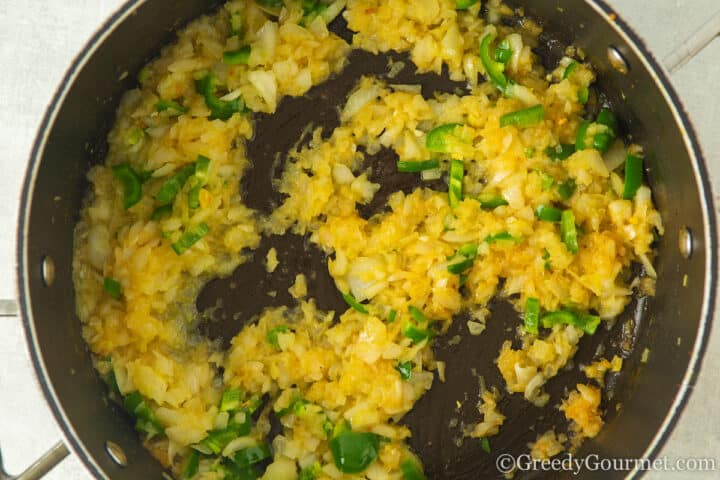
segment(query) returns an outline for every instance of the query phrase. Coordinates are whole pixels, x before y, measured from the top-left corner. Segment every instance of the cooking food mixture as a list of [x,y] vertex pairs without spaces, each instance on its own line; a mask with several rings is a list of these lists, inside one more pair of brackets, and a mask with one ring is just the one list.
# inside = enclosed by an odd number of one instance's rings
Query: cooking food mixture
[[[354,0],[322,1],[233,0],[216,13],[193,22],[140,74],[139,87],[125,94],[110,134],[107,161],[88,172],[91,190],[76,230],[74,269],[78,313],[98,371],[108,380],[112,394],[132,414],[149,450],[179,478],[194,479],[420,479],[423,465],[404,442],[413,433],[399,421],[429,388],[443,389],[444,364],[434,359],[432,345],[460,312],[470,312],[469,334],[480,336],[489,317],[488,302],[497,296],[510,300],[520,313],[496,359],[504,384],[486,386],[479,409],[481,421],[464,432],[488,450],[505,419],[497,404],[502,395],[519,395],[540,408],[551,400],[542,386],[571,363],[581,338],[608,326],[630,301],[634,289],[653,292],[653,238],[664,230],[643,180],[642,147],[623,143],[614,113],[603,106],[593,88],[594,72],[579,50],[571,49],[552,72],[545,71],[532,52],[541,29],[527,18],[511,29],[499,20],[514,13],[494,0],[484,5],[472,0]],[[252,165],[245,148],[254,135],[253,112],[273,113],[284,96],[300,96],[342,70],[353,47],[373,52],[406,51],[419,72],[442,72],[468,85],[467,91],[424,98],[418,85],[396,85],[371,76],[361,78],[338,114],[341,124],[331,132],[314,131],[310,142],[283,155],[284,171],[275,186],[285,200],[268,216],[245,207],[239,181]],[[227,350],[199,334],[195,298],[209,279],[227,276],[251,257],[264,235],[289,233],[303,234],[327,254],[327,269],[348,304],[347,311],[322,312],[307,294],[307,277],[298,275],[291,290],[297,304],[268,309],[241,330]],[[569,386],[566,399],[553,399],[569,421],[570,429],[542,432],[528,450],[538,459],[573,449],[602,428],[601,389],[606,371],[620,371],[623,359],[615,357],[584,366],[588,382]],[[386,208],[367,219],[357,213],[381,188],[363,168],[364,158],[384,149],[396,152],[396,170],[419,179],[415,191],[391,193]],[[340,14],[355,34],[351,46],[327,28]],[[272,249],[265,260],[268,275],[281,265]],[[634,261],[643,265],[646,276],[635,279],[627,272]],[[271,420],[282,424],[282,433],[269,440]],[[442,178],[446,187],[431,190]]]

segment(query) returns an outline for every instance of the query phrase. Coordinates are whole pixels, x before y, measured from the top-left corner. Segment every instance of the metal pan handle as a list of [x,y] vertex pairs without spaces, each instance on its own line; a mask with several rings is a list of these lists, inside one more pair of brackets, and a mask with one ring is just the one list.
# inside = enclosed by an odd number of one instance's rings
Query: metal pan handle
[[39,459],[18,476],[13,476],[5,472],[2,461],[2,456],[0,451],[0,480],[37,480],[41,478],[51,470],[65,458],[70,453],[66,445],[62,441],[57,443]]
[[[37,480],[41,478],[68,456],[70,452],[64,443],[60,441],[18,476],[13,476],[5,471],[2,459],[2,453],[0,449],[0,480]],[[12,299],[0,299],[0,317],[17,317],[18,313],[18,306],[16,301]]]

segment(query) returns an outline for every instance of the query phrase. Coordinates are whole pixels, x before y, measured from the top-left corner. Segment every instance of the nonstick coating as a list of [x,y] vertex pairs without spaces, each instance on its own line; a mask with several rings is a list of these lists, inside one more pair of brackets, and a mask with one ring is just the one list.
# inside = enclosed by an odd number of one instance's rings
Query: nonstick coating
[[[564,389],[582,378],[576,367],[593,359],[602,343],[603,357],[621,352],[626,358],[622,374],[610,378],[612,397],[605,399],[607,425],[596,439],[587,442],[580,453],[597,453],[601,458],[638,457],[655,453],[676,420],[690,384],[694,381],[712,313],[717,268],[715,228],[707,176],[691,127],[682,114],[677,99],[658,67],[627,35],[604,20],[603,7],[574,0],[559,0],[526,7],[526,13],[542,22],[545,30],[538,55],[552,67],[570,42],[583,47],[598,70],[598,86],[621,118],[623,130],[646,147],[649,180],[668,233],[659,241],[657,296],[636,299],[612,329],[583,339],[573,368],[547,383],[552,400],[544,410],[533,407],[516,395],[504,395],[499,408],[509,417],[499,435],[492,438],[492,455],[483,452],[476,441],[466,440],[458,446],[461,424],[479,420],[475,406],[481,374],[488,385],[503,386],[493,362],[503,339],[511,337],[519,316],[505,303],[494,302],[488,328],[480,337],[463,336],[461,344],[450,347],[446,342],[465,327],[461,317],[436,345],[437,356],[447,362],[447,384],[438,382],[404,420],[413,430],[412,446],[422,456],[431,479],[495,478],[494,455],[527,452],[526,444],[551,425],[562,424],[561,414],[552,407],[563,397]],[[216,6],[201,0],[177,1],[151,0],[127,4],[96,36],[68,74],[42,125],[25,183],[18,241],[21,306],[33,360],[49,401],[71,445],[96,477],[117,479],[160,478],[162,469],[141,446],[125,413],[106,399],[105,387],[92,368],[76,314],[71,274],[73,229],[88,185],[83,176],[91,164],[104,160],[107,136],[121,93],[135,86],[135,73],[166,44],[181,25]],[[231,287],[245,292],[235,304],[224,301],[225,314],[241,312],[241,319],[249,318],[266,304],[264,288],[285,292],[296,271],[312,272],[309,290],[323,308],[343,307],[323,265],[324,257],[299,236],[266,239],[255,256],[260,259],[271,244],[277,247],[287,269],[259,284],[251,280],[257,261],[240,267],[231,278],[211,283],[200,295],[198,307],[212,306],[219,296],[226,300]],[[307,99],[283,100],[278,115],[259,119],[258,136],[249,147],[250,160],[269,168],[254,168],[242,186],[248,205],[265,211],[280,199],[269,194],[272,177],[280,173],[261,160],[288,148],[298,140],[297,128],[307,125]],[[314,90],[316,107],[324,100],[336,106],[359,73],[385,72],[386,60],[355,52],[350,68],[334,82]],[[382,152],[366,162],[389,190],[414,188],[381,168],[390,153]],[[605,52],[609,44],[617,46],[630,64],[629,75],[621,75],[607,66]],[[677,250],[677,233],[686,225],[695,235],[695,253],[687,260]],[[121,470],[104,454],[104,441],[113,440],[126,451],[130,464]],[[227,340],[240,326],[220,319],[203,327],[211,337]],[[459,87],[434,76],[422,76],[423,93]],[[54,260],[56,279],[49,287],[41,277],[41,264],[46,255]],[[316,108],[314,121],[331,126],[337,120],[332,108]],[[582,478],[623,478],[627,472],[583,472]],[[368,216],[383,207],[379,199],[363,213]],[[647,365],[639,361],[646,347],[651,350]],[[288,135],[276,135],[278,122],[283,124]],[[461,411],[456,411],[456,400],[464,401]]]

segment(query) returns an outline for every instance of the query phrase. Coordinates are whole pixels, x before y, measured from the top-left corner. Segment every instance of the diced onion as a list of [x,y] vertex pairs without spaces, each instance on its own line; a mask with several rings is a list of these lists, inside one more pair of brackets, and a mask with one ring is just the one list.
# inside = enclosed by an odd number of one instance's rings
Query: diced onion
[[437,169],[433,169],[421,171],[421,179],[424,181],[432,181],[440,179],[442,176],[442,172],[439,168]]
[[248,79],[250,82],[256,89],[267,104],[271,112],[273,112],[277,105],[277,86],[275,77],[271,72],[260,70],[248,72]]
[[341,114],[341,121],[347,121],[355,115],[366,105],[378,97],[381,93],[380,87],[376,85],[373,85],[368,87],[364,87],[357,90],[350,95],[346,104]]

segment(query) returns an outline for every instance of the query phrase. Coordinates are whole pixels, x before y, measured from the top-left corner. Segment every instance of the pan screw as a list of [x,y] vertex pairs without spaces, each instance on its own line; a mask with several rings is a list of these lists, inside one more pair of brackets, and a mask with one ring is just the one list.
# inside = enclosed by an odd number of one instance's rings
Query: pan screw
[[49,256],[47,255],[43,257],[41,264],[41,275],[44,283],[48,288],[53,284],[55,277],[55,267],[54,260]]
[[119,445],[109,440],[105,442],[105,448],[108,455],[114,463],[121,467],[126,467],[128,462],[127,461],[127,457],[123,449]]
[[688,259],[691,257],[693,250],[693,239],[691,230],[687,227],[683,227],[679,230],[678,241],[678,246],[680,253],[684,259]]
[[612,45],[608,47],[607,52],[608,60],[610,64],[615,70],[624,75],[628,73],[629,69],[628,63],[620,52],[617,48]]

